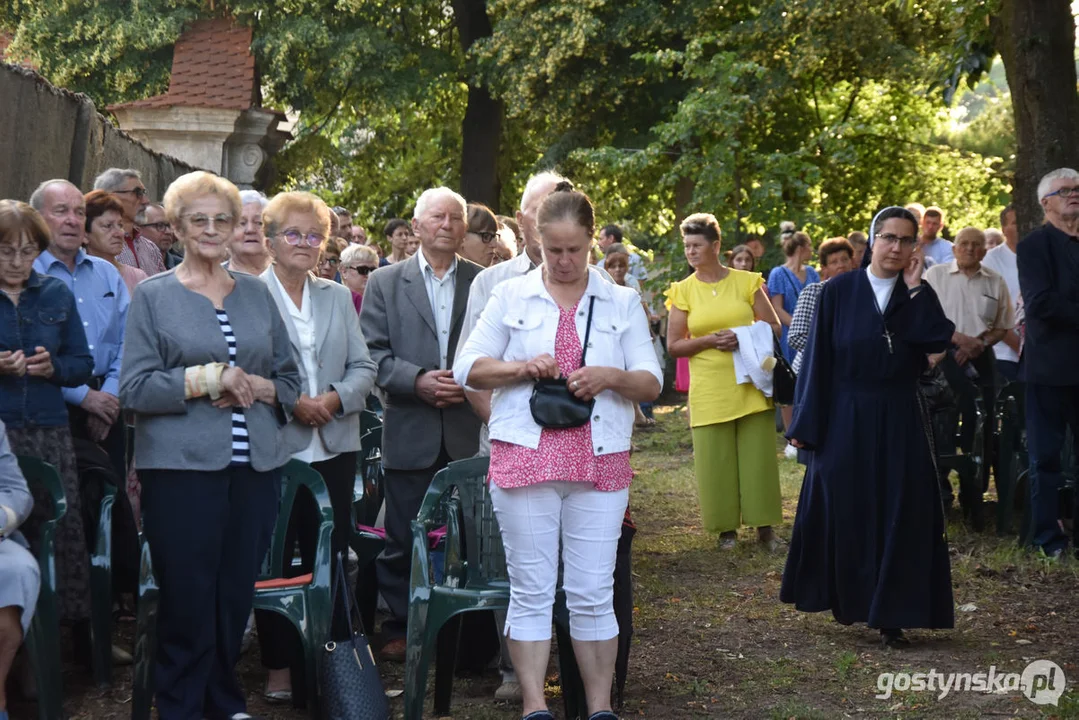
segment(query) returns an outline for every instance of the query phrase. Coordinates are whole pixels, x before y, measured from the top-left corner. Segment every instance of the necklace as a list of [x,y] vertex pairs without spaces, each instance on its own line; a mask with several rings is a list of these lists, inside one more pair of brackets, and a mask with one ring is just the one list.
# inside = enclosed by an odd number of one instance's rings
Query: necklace
[[10,297],[16,297],[16,298],[20,296],[23,290],[21,288],[19,291],[13,292],[5,290],[0,290],[2,292]]
[[703,284],[711,290],[712,297],[717,297],[718,294],[717,285],[725,279],[727,275],[722,276],[713,282],[708,282],[703,280],[698,273],[697,279]]

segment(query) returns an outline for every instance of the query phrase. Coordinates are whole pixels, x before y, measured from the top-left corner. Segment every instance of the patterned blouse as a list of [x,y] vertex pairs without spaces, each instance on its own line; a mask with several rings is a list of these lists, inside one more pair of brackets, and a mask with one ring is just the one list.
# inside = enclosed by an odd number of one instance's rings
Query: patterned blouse
[[[595,456],[593,452],[591,424],[587,423],[577,428],[559,429],[542,428],[538,447],[534,449],[499,440],[492,440],[489,479],[497,486],[504,489],[523,487],[550,481],[589,482],[599,491],[618,491],[629,487],[633,474],[629,461],[630,451]],[[555,357],[562,375],[567,377],[578,368],[582,350],[574,319],[577,307],[561,308],[555,343]]]

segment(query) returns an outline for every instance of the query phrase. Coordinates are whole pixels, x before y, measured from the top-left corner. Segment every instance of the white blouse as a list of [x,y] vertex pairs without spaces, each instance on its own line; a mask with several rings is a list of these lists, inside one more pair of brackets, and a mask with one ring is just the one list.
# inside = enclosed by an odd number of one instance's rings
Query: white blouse
[[[315,328],[310,295],[310,282],[305,280],[301,301],[302,307],[298,308],[282,286],[281,293],[296,331],[300,358],[307,378],[307,387],[300,390],[313,398],[318,395],[317,381],[318,373],[318,361],[315,343]],[[319,462],[336,457],[335,453],[327,451],[318,432],[314,432],[308,447],[291,455],[294,459],[309,463]],[[278,282],[275,275],[274,282]]]

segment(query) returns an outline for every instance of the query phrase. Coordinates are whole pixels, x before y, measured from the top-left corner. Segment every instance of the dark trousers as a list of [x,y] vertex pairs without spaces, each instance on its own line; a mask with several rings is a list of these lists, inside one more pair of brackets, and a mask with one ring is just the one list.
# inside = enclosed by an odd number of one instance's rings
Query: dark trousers
[[[352,528],[352,507],[356,467],[356,452],[349,452],[321,462],[312,463],[312,468],[321,475],[327,487],[334,515],[334,528],[331,538],[331,551],[334,564],[339,553],[347,561],[349,547],[348,543]],[[284,567],[279,569],[282,577],[293,577],[312,572],[321,520],[318,509],[311,494],[301,490],[296,497],[286,532],[283,556]],[[302,650],[297,633],[289,620],[277,613],[265,611],[255,611],[262,664],[269,669],[302,668]],[[332,638],[338,641],[349,636],[348,614],[335,596],[331,632]],[[296,545],[300,547],[301,563],[298,568],[291,565]]]
[[[107,436],[103,441],[96,443],[108,454],[111,465],[121,483],[119,490],[124,491],[127,474],[127,466],[126,429],[123,413],[121,413],[111,427]],[[80,407],[69,405],[69,423],[73,438],[91,440],[87,428],[87,420],[90,414]]]
[[246,703],[235,673],[243,635],[252,606],[255,580],[272,539],[280,493],[280,472],[257,472],[247,466],[233,466],[220,471],[140,470],[145,535],[150,544],[155,575],[160,588],[157,655],[155,671],[156,701],[160,720],[220,720],[245,711]]
[[408,601],[410,582],[411,548],[412,543],[411,522],[417,516],[425,494],[435,474],[449,463],[451,459],[443,446],[435,463],[430,467],[418,470],[407,470],[385,469],[385,516],[386,546],[376,561],[379,589],[389,608],[390,617],[382,623],[382,639],[389,640],[404,637],[407,629]]
[[1062,472],[1062,452],[1064,448],[1066,427],[1070,426],[1076,442],[1076,453],[1079,454],[1079,386],[1054,386],[1026,383],[1026,433],[1030,472],[1030,486],[1034,545],[1049,553],[1065,548],[1069,542],[1059,525],[1059,494],[1063,483]]

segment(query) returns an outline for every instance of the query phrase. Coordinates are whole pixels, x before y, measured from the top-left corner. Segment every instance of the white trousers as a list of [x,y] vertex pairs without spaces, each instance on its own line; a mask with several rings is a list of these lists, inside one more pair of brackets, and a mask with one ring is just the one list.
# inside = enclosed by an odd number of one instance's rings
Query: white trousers
[[551,638],[552,616],[558,572],[559,542],[561,538],[564,570],[563,582],[570,618],[570,634],[573,639],[583,641],[604,641],[618,636],[618,626],[613,609],[613,577],[618,543],[629,494],[628,489],[614,492],[597,491],[590,483],[568,482],[546,482],[521,488],[503,489],[491,484],[491,496],[504,543],[511,589],[504,634],[515,641],[543,641]]

